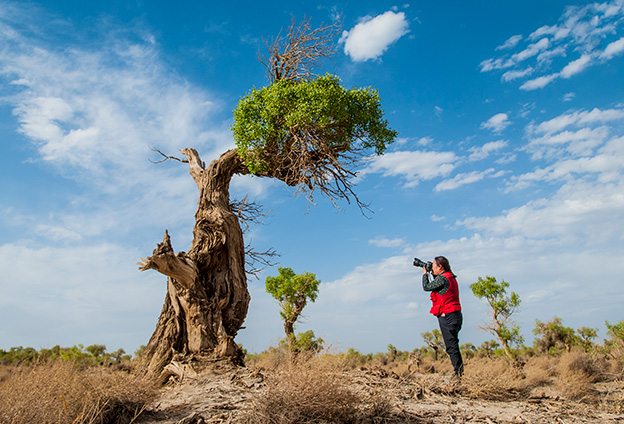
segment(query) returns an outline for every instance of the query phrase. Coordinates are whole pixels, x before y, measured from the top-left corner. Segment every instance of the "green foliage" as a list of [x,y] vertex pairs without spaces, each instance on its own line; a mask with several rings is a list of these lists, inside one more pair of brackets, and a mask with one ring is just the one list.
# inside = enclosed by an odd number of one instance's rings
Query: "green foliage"
[[280,314],[285,321],[285,327],[290,327],[286,332],[288,337],[293,334],[293,326],[300,315],[308,300],[314,302],[317,298],[320,281],[316,279],[316,275],[308,272],[301,274],[295,274],[292,268],[278,267],[279,275],[274,277],[267,277],[265,284],[267,292],[273,296],[279,303],[282,309]]
[[493,340],[489,340],[491,341],[486,341],[481,344],[477,350],[479,356],[486,357],[490,358],[495,351],[500,348],[500,344],[497,341]]
[[593,340],[597,338],[598,334],[598,329],[586,327],[582,327],[576,330],[579,338],[579,343],[582,348],[587,352],[593,350],[595,346]]
[[573,328],[563,326],[561,318],[555,316],[550,322],[542,322],[536,319],[536,326],[532,332],[538,337],[534,340],[534,347],[538,352],[545,353],[555,356],[560,354],[565,351],[570,351],[572,346],[581,344],[581,338],[576,335]]
[[317,339],[312,329],[302,333],[297,333],[293,338],[289,348],[295,352],[306,352],[317,353],[321,351],[324,347],[325,342],[322,338],[318,338]]
[[84,349],[96,358],[99,358],[104,354],[106,350],[106,346],[104,345],[99,345],[95,344],[97,345],[93,345],[86,347],[88,348]]
[[430,332],[425,332],[421,334],[425,343],[426,343],[428,347],[432,349],[434,356],[437,361],[438,357],[438,352],[443,351],[445,346],[441,331],[439,329],[435,329]]
[[292,147],[294,133],[305,134],[308,141],[320,143],[325,148],[348,151],[364,148],[374,148],[377,154],[381,154],[397,135],[383,118],[383,112],[377,91],[369,88],[362,89],[356,88],[348,90],[342,87],[337,77],[328,74],[311,80],[297,81],[280,80],[262,89],[254,89],[240,100],[234,112],[233,136],[240,156],[252,174],[268,171],[274,164],[274,159],[288,153]]
[[509,319],[517,310],[521,302],[519,296],[513,291],[507,297],[507,290],[509,283],[503,280],[499,284],[495,277],[486,276],[485,280],[478,276],[478,281],[470,285],[471,290],[476,297],[480,299],[486,299],[492,310],[493,323],[484,328],[498,339],[509,359],[514,360],[514,354],[509,346],[513,344],[521,345],[523,342],[523,338],[520,333],[520,328],[509,321]]
[[[610,338],[609,340],[605,340],[604,345],[600,351],[605,354],[610,356],[621,364],[624,364],[624,320],[611,325],[607,320],[605,323],[608,331],[607,332]],[[621,371],[624,375],[624,366]]]
[[620,343],[624,344],[624,320],[623,320],[611,325],[608,321],[604,321],[608,331],[607,332],[611,339]]
[[24,348],[21,346],[17,347],[13,347],[8,351],[0,350],[0,364],[7,365],[29,365],[49,361],[63,361],[72,362],[83,365],[113,364],[127,362],[131,361],[131,355],[125,355],[124,349],[119,349],[115,352],[111,353],[106,353],[106,345],[91,345],[85,349],[83,345],[79,344],[71,347],[61,347],[58,345],[48,349],[44,348],[39,351],[31,347]]
[[506,296],[506,290],[509,286],[509,283],[503,280],[499,284],[495,277],[486,276],[485,280],[478,276],[478,281],[470,285],[471,290],[476,297],[480,299],[485,298],[494,312],[495,316],[502,320],[509,318],[518,308],[521,302],[519,297],[515,292],[511,292],[510,296]]

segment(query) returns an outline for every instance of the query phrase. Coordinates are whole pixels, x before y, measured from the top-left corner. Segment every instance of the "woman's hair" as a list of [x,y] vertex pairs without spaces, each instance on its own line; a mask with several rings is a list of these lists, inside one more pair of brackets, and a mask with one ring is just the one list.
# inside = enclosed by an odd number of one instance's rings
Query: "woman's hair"
[[447,258],[443,256],[438,256],[434,259],[438,265],[443,268],[445,272],[449,272],[453,273],[450,266],[449,262]]

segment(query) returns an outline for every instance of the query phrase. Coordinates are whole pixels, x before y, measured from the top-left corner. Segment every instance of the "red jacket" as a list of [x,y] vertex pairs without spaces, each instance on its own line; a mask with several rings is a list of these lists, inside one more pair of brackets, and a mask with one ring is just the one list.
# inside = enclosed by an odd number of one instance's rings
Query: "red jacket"
[[430,311],[433,315],[438,316],[448,313],[457,311],[461,311],[461,307],[459,297],[459,293],[457,281],[451,272],[445,272],[441,274],[449,281],[449,287],[443,295],[433,292],[430,295],[433,305]]

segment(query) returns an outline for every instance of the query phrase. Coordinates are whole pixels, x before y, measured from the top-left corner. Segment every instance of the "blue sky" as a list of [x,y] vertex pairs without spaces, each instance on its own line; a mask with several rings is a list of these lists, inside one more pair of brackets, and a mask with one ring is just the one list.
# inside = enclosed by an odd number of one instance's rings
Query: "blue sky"
[[[236,102],[252,88],[267,85],[265,69],[256,56],[266,50],[263,42],[305,15],[316,25],[342,18],[343,30],[335,60],[321,70],[337,74],[345,85],[378,88],[387,117],[400,136],[383,157],[373,157],[359,169],[357,194],[374,212],[365,217],[354,205],[341,205],[340,211],[323,198],[311,206],[279,182],[243,176],[232,181],[232,198],[249,196],[270,211],[263,224],[251,228],[245,237],[260,251],[271,247],[281,253],[278,265],[315,273],[322,282],[318,299],[305,309],[298,331],[312,330],[336,349],[355,348],[364,352],[385,351],[388,343],[406,351],[422,345],[421,333],[436,328],[436,320],[428,314],[430,300],[420,287],[421,272],[411,265],[413,257],[447,256],[459,280],[465,319],[460,341],[478,344],[492,338],[478,328],[488,321],[488,306],[473,297],[468,286],[480,276],[490,275],[508,281],[523,301],[516,318],[530,344],[535,321],[561,317],[565,325],[596,327],[605,336],[604,321],[623,320],[624,186],[624,3],[620,0],[601,3],[556,1],[410,3],[398,4],[369,1],[286,5],[282,2],[186,2],[184,6],[158,1],[49,1],[40,3],[0,1],[0,291],[0,347],[99,344],[132,352],[150,338],[165,298],[166,278],[153,271],[139,272],[136,262],[150,254],[168,228],[175,251],[190,246],[198,190],[183,163],[152,164],[151,145],[173,155],[181,148],[195,147],[206,162],[233,146],[230,128]],[[277,302],[264,292],[264,278],[278,273],[275,266],[248,283],[252,297],[247,321],[236,340],[250,351],[260,352],[283,336]]]

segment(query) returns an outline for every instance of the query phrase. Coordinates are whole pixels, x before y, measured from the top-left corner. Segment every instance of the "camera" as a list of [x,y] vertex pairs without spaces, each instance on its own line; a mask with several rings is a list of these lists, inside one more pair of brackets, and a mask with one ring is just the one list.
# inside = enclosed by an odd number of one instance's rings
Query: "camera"
[[432,272],[432,267],[433,263],[431,261],[425,262],[421,260],[418,258],[414,258],[413,265],[417,267],[421,267],[425,269],[428,272]]

